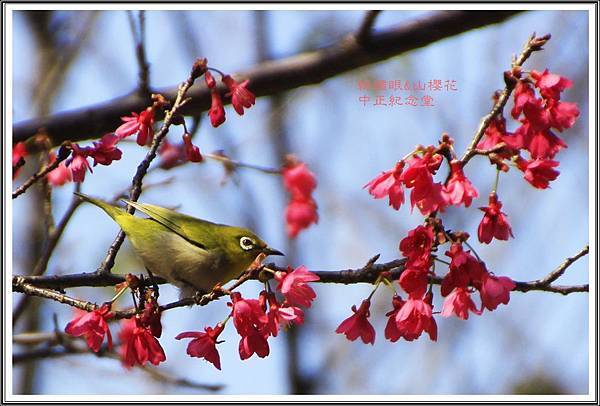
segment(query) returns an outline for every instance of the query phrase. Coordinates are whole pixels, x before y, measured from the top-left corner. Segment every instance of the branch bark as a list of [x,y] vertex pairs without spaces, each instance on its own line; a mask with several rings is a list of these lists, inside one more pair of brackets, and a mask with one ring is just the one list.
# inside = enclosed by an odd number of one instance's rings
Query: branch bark
[[[361,45],[357,40],[355,34],[350,34],[332,46],[279,60],[264,62],[235,76],[250,79],[250,88],[258,96],[272,95],[307,85],[317,84],[325,80],[351,70],[385,60],[403,53],[470,30],[503,21],[521,12],[519,11],[445,11],[431,14],[400,26],[370,34],[368,46]],[[18,123],[13,128],[13,143],[26,140],[44,127],[55,146],[65,140],[78,141],[93,138],[97,138],[108,132],[112,131],[120,125],[120,117],[145,108],[148,100],[139,96],[139,92],[135,91],[127,95],[99,104]],[[204,86],[197,86],[188,93],[192,99],[181,112],[186,115],[197,115],[199,111],[206,111],[210,106],[210,91]],[[168,99],[174,99],[177,93],[177,88],[153,89],[152,93],[161,93]],[[220,89],[224,94],[225,88],[221,85]]]

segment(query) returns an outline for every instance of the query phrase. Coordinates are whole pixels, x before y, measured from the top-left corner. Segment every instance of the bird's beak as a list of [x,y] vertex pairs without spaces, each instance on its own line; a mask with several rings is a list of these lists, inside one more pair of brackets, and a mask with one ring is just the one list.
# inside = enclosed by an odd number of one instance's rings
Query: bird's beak
[[263,249],[263,253],[267,255],[267,256],[271,255],[284,256],[285,254],[275,249],[268,247],[267,247]]

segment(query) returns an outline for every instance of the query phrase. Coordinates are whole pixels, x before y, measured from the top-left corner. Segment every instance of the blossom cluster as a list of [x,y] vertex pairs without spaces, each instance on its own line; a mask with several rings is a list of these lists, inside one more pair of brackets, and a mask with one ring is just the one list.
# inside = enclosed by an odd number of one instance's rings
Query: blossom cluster
[[[304,320],[304,308],[309,308],[317,295],[308,283],[319,280],[318,276],[308,270],[303,265],[293,270],[289,267],[287,272],[276,271],[273,276],[278,283],[276,289],[283,299],[278,299],[275,292],[263,290],[257,299],[243,298],[239,292],[231,292],[229,307],[231,311],[227,319],[214,327],[206,326],[203,331],[189,331],[178,334],[175,338],[179,340],[189,338],[193,339],[187,345],[187,354],[193,357],[203,358],[214,365],[217,369],[221,369],[220,357],[216,345],[222,342],[218,340],[228,321],[232,319],[235,328],[240,337],[238,351],[242,360],[248,359],[254,354],[262,358],[268,356],[270,352],[268,338],[277,336],[280,329],[291,324],[301,325]],[[161,311],[154,296],[148,295],[142,310],[132,318],[123,320],[119,334],[121,359],[124,365],[129,368],[137,364],[144,365],[149,362],[155,366],[166,360],[166,355],[158,339],[162,334]],[[84,337],[88,346],[93,352],[101,351],[103,340],[107,337],[109,351],[112,347],[112,336],[107,323],[113,316],[110,302],[91,312],[77,311],[73,320],[69,322],[65,328],[67,334],[78,337]]]
[[[434,317],[431,278],[435,276],[434,261],[448,264],[448,271],[441,280],[441,295],[444,299],[441,311],[443,317],[455,316],[466,321],[470,314],[481,315],[485,310],[493,311],[501,304],[508,304],[511,292],[517,284],[509,278],[488,271],[486,265],[468,244],[469,233],[447,231],[438,215],[451,205],[469,207],[480,194],[464,172],[465,159],[458,159],[453,148],[453,140],[445,133],[438,146],[419,146],[390,170],[383,172],[364,186],[375,199],[387,198],[392,209],[399,210],[405,201],[405,189],[409,189],[411,211],[416,206],[425,218],[424,224],[409,231],[407,236],[400,241],[399,249],[406,260],[397,282],[407,295],[406,301],[396,293],[392,299],[392,310],[387,313],[388,319],[384,337],[393,342],[403,338],[409,342],[417,338],[425,331],[433,341],[437,340],[437,325]],[[545,189],[560,173],[554,169],[560,164],[553,159],[559,151],[568,145],[551,130],[562,131],[573,126],[580,112],[576,104],[559,100],[563,91],[572,86],[571,81],[559,75],[532,70],[526,78],[519,68],[508,73],[509,79],[514,80],[514,105],[510,115],[519,122],[519,127],[512,133],[507,132],[505,118],[500,114],[490,122],[477,146],[476,154],[487,155],[499,174],[508,171],[510,162],[524,174],[524,179],[536,188]],[[481,243],[490,244],[494,239],[507,241],[514,234],[498,197],[497,181],[489,195],[488,205],[480,208],[484,215],[478,226],[478,238]],[[371,294],[358,308],[352,307],[353,314],[339,325],[336,331],[353,341],[360,337],[364,343],[375,343],[375,330],[369,321],[371,297],[381,281],[389,282],[388,275],[381,275],[379,282]],[[436,182],[434,178],[444,160],[448,162],[450,172],[444,182]],[[445,254],[449,262],[439,259],[438,251],[443,244],[450,244]],[[479,293],[479,305],[472,299],[475,292]],[[540,95],[536,97],[536,88]]]
[[317,205],[312,195],[317,183],[315,176],[307,167],[305,163],[297,161],[293,156],[287,156],[282,171],[284,187],[290,195],[290,199],[286,208],[285,213],[288,237],[294,238],[304,229],[308,228],[312,224],[318,222]]

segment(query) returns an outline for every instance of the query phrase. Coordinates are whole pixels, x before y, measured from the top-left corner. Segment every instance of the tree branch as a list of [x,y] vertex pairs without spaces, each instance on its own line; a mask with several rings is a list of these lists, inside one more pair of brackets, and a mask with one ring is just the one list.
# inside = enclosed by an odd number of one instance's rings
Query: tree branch
[[33,175],[28,179],[19,187],[12,193],[12,199],[16,198],[22,194],[30,187],[38,181],[46,176],[60,165],[60,163],[67,159],[71,153],[70,149],[65,148],[61,148],[57,157],[55,161],[51,164],[46,166]]
[[371,31],[377,17],[381,12],[381,10],[373,10],[371,11],[367,11],[359,29],[356,35],[356,39],[359,44],[365,45],[369,45],[371,38]]
[[[330,78],[357,68],[385,60],[391,57],[473,29],[504,21],[521,11],[446,11],[431,14],[408,23],[371,34],[368,47],[363,46],[357,42],[355,35],[350,34],[332,46],[280,60],[262,63],[246,71],[240,72],[237,76],[249,79],[251,90],[258,96],[269,96],[307,85],[316,84]],[[147,99],[141,98],[137,91],[127,95],[96,105],[18,123],[13,128],[13,143],[25,140],[37,133],[40,128],[44,128],[55,146],[66,140],[78,141],[91,138],[97,138],[106,133],[112,131],[120,125],[120,117],[129,114],[133,111],[140,111],[147,105]],[[203,86],[194,88],[189,94],[193,100],[180,112],[186,115],[196,115],[201,111],[206,111],[210,106],[210,91]],[[164,89],[152,90],[153,93],[160,93],[170,100],[177,94],[177,89]],[[225,88],[221,85],[220,90],[225,93]]]

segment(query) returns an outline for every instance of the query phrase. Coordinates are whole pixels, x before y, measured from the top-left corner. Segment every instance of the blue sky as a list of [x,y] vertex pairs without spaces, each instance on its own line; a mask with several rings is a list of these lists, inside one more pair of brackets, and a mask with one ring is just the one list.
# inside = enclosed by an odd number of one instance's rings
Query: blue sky
[[[527,62],[527,68],[557,72],[574,80],[564,99],[578,102],[582,113],[576,126],[562,134],[570,147],[559,155],[561,175],[548,191],[533,190],[514,169],[500,179],[499,193],[516,239],[475,248],[493,272],[519,280],[539,279],[588,243],[588,76],[587,15],[583,12],[537,12],[522,14],[503,23],[452,37],[382,63],[290,92],[285,99],[285,125],[293,152],[313,170],[319,182],[315,196],[319,206],[320,222],[297,239],[295,264],[321,270],[359,267],[378,252],[384,262],[398,257],[397,242],[422,220],[406,206],[396,213],[382,201],[373,200],[361,187],[382,170],[387,170],[417,144],[435,144],[443,131],[455,138],[457,151],[464,151],[482,116],[490,110],[492,92],[503,86],[502,73],[532,32],[553,34],[550,43]],[[391,308],[389,291],[377,292],[372,313],[378,339],[373,347],[347,341],[333,330],[371,290],[368,286],[317,286],[318,299],[307,313],[309,320],[301,335],[302,371],[323,371],[322,390],[328,393],[400,394],[503,393],[522,378],[543,372],[563,385],[571,394],[588,392],[588,294],[513,293],[510,305],[467,321],[438,318],[439,340],[391,343],[383,339],[384,313]],[[222,168],[215,162],[150,173],[146,180],[149,184],[173,176],[172,184],[143,193],[140,201],[169,206],[179,205],[182,212],[222,223],[246,226],[250,217],[258,233],[274,247],[286,247],[280,178],[250,171],[239,172],[243,190],[230,181],[221,187]],[[148,56],[153,87],[170,86],[184,80],[195,56],[207,56],[210,64],[230,73],[256,64],[254,21],[251,12],[196,12],[182,16],[173,12],[147,12]],[[236,335],[230,325],[220,348],[223,372],[185,354],[185,343],[171,339],[180,331],[195,330],[223,319],[227,310],[224,299],[203,308],[187,308],[165,313],[163,345],[169,360],[161,368],[200,382],[226,384],[226,394],[287,394],[285,345],[281,336],[271,341],[272,354],[266,359],[239,360]],[[58,112],[105,100],[130,92],[137,80],[137,67],[125,12],[103,12],[51,109]],[[115,361],[98,359],[90,355],[41,362],[39,389],[41,393],[118,394],[195,393],[191,390],[159,385],[140,371],[125,371]],[[267,30],[274,57],[285,57],[306,48],[330,44],[359,25],[363,12],[289,12],[269,12]],[[226,123],[216,130],[204,124],[195,140],[204,152],[226,148],[235,159],[257,164],[277,166],[269,136],[268,120],[273,113],[266,99],[258,99],[256,105],[240,118],[228,107]],[[119,228],[97,208],[85,204],[78,210],[49,267],[52,273],[95,270]],[[459,91],[442,93],[434,108],[382,108],[360,105],[357,80],[429,79],[456,80]],[[35,48],[22,16],[16,15],[14,27],[14,122],[31,117],[29,79],[35,75]],[[127,186],[145,151],[133,144],[123,145],[124,158],[109,167],[97,167],[82,186],[85,193],[107,198]],[[448,210],[443,221],[451,228],[462,228],[474,235],[496,172],[480,157],[465,169],[482,196],[468,210]],[[29,201],[21,197],[14,202],[15,271],[21,273],[19,243],[25,238],[24,215]],[[560,284],[587,283],[589,262],[585,257],[568,269]],[[424,12],[384,11],[377,21],[376,30],[400,23]],[[121,272],[141,272],[143,268],[127,244],[118,257],[116,269]],[[70,308],[49,302],[43,309],[46,330],[52,330],[51,314],[55,313],[64,324],[71,318]],[[54,209],[59,216],[71,197],[71,184],[56,191]],[[71,292],[81,298],[108,299],[110,290],[81,289]],[[186,18],[192,32],[184,36],[173,27]],[[256,295],[261,286],[249,284],[241,289],[245,295]],[[177,291],[165,287],[160,300],[176,299]],[[243,189],[252,191],[252,203],[245,199]],[[176,141],[180,135],[175,128],[168,139]],[[437,310],[442,300],[436,295]]]

